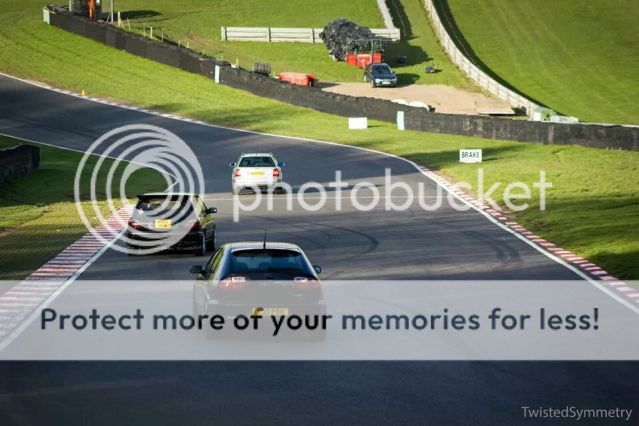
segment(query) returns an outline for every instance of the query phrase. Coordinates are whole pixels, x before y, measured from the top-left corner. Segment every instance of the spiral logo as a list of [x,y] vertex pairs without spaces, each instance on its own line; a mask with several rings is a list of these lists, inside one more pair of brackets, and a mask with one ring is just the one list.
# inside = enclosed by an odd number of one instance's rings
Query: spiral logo
[[[100,241],[105,244],[113,240],[125,230],[123,237],[116,240],[111,246],[114,250],[130,254],[151,254],[177,245],[188,235],[192,236],[194,220],[197,218],[189,194],[204,194],[204,177],[199,161],[191,149],[180,137],[165,129],[151,125],[137,124],[120,127],[108,132],[95,141],[84,154],[76,171],[74,183],[74,197],[78,212],[86,228]],[[144,169],[153,169],[163,177],[166,185],[162,192],[140,198],[128,219],[115,214],[121,206],[126,205],[141,192],[135,188],[133,175]],[[100,233],[95,227],[100,225]]]

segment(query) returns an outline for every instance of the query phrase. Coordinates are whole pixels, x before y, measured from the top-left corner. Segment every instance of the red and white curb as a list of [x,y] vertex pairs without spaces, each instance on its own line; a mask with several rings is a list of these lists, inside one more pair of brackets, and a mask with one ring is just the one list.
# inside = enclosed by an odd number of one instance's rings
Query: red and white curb
[[[93,231],[101,237],[102,241],[92,233],[88,233],[70,245],[31,274],[0,296],[0,351],[3,347],[4,341],[9,339],[20,327],[38,308],[46,306],[52,300],[98,257],[109,246],[116,240],[124,229],[132,210],[132,206],[126,206],[121,208]],[[114,231],[118,233],[115,237]]]
[[621,296],[634,303],[639,304],[639,289],[634,288],[629,286],[624,282],[618,279],[597,265],[568,250],[566,250],[540,237],[506,216],[500,211],[495,209],[491,206],[481,202],[474,197],[463,191],[459,186],[427,167],[419,166],[423,174],[427,176],[449,191],[469,204],[481,210],[499,222],[506,227],[512,232],[522,236],[542,250],[550,253],[595,280],[602,282],[607,286],[613,289]]

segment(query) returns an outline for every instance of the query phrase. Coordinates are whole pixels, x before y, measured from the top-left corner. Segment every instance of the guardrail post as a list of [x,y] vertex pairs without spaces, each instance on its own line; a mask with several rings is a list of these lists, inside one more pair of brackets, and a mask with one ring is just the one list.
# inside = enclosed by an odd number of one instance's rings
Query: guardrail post
[[227,40],[226,27],[222,26],[221,29],[221,39],[222,41],[226,41]]
[[270,42],[271,42],[271,27],[267,27],[267,41]]

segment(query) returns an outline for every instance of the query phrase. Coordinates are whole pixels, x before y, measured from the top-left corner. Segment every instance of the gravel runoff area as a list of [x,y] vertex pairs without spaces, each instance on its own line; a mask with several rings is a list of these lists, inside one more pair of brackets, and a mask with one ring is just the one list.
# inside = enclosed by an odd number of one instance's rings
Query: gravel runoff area
[[434,107],[436,112],[456,114],[465,114],[476,115],[489,112],[503,114],[512,114],[512,110],[507,102],[500,101],[480,93],[475,93],[445,85],[412,85],[393,88],[387,87],[372,88],[369,83],[325,83],[321,86],[323,90],[335,93],[356,96],[368,97],[391,100],[404,100],[408,102],[421,102]]

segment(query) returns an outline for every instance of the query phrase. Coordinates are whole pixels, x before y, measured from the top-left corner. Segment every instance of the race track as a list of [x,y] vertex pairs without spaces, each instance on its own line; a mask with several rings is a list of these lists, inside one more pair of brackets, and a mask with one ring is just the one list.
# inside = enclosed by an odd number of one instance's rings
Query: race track
[[[34,422],[58,414],[97,424],[111,424],[124,415],[144,416],[150,422],[185,424],[237,423],[363,423],[450,422],[453,417],[461,424],[472,422],[493,423],[490,419],[520,421],[522,405],[563,404],[636,407],[639,373],[635,363],[393,362],[309,362],[265,363],[200,362],[186,363],[0,363],[0,412],[16,422]],[[326,208],[310,213],[300,209],[246,212],[238,224],[232,221],[229,164],[242,152],[270,151],[286,162],[285,179],[295,188],[310,180],[326,184],[333,180],[337,169],[351,185],[363,180],[375,182],[383,192],[385,168],[414,188],[424,184],[427,198],[435,195],[437,185],[404,160],[349,147],[238,131],[186,122],[107,105],[51,91],[0,76],[0,133],[43,143],[84,151],[100,135],[118,126],[143,123],[163,127],[180,136],[198,156],[206,177],[206,203],[219,208],[217,241],[260,240],[266,227],[269,239],[288,241],[301,245],[313,262],[322,266],[324,279],[546,279],[561,280],[578,279],[577,275],[473,210],[460,212],[448,207],[429,213],[416,206],[405,212],[389,212],[380,207],[368,213],[359,212],[348,205],[337,213],[330,202]],[[80,279],[190,279],[189,266],[203,261],[189,254],[171,253],[142,257],[131,257],[109,250],[83,273]]]

